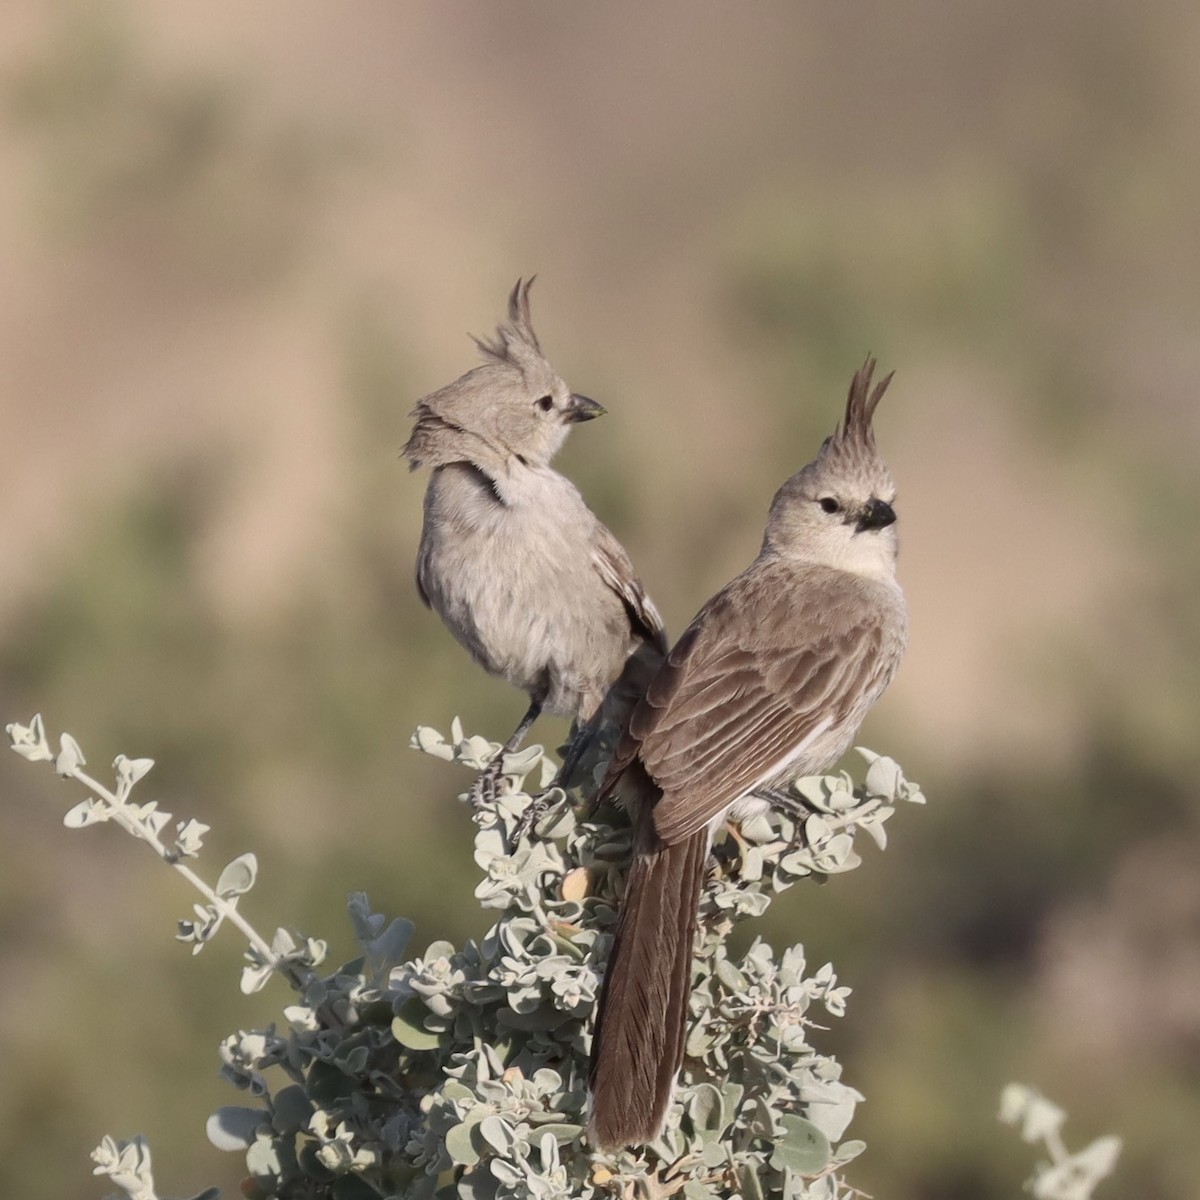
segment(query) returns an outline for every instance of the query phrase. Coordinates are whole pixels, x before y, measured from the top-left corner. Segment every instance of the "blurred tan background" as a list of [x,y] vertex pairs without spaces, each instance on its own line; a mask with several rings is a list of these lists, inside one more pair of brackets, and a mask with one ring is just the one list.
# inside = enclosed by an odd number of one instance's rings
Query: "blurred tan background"
[[[1128,1140],[1120,1179],[1102,1195],[1190,1199],[1200,1172],[1200,889],[1197,885],[1200,362],[1200,8],[1190,2],[709,4],[165,3],[6,4],[0,32],[0,714],[74,732],[102,776],[118,751],[159,761],[142,794],[214,826],[204,867],[256,850],[262,878],[243,908],[260,926],[296,925],[351,956],[344,896],[365,887],[377,907],[418,921],[416,944],[482,934],[459,773],[406,749],[416,723],[506,735],[525,700],[481,675],[416,597],[411,578],[424,482],[399,462],[413,400],[474,364],[467,332],[489,334],[517,275],[538,272],[533,311],[544,347],[572,386],[604,402],[611,416],[577,431],[559,461],[629,550],[674,631],[756,552],[770,494],[831,429],[851,374],[869,349],[897,373],[878,431],[901,487],[902,573],[914,619],[908,660],[862,736],[926,785],[929,810],[898,813],[887,853],[825,888],[797,888],[752,930],[834,962],[856,994],[827,1041],[867,1100],[851,1131],[870,1143],[851,1180],[881,1200],[1015,1197],[1032,1155],[993,1120],[999,1088],[1012,1077],[1037,1084],[1070,1110],[1069,1142],[1115,1131]],[[220,1038],[271,1021],[287,998],[280,984],[248,1000],[236,991],[242,945],[231,931],[195,960],[171,938],[193,897],[142,848],[108,828],[69,834],[59,822],[74,793],[10,754],[0,764],[0,1194],[96,1197],[86,1154],[104,1132],[149,1134],[166,1195],[218,1182],[234,1195],[242,1164],[206,1146],[205,1116],[240,1097],[215,1077]]]

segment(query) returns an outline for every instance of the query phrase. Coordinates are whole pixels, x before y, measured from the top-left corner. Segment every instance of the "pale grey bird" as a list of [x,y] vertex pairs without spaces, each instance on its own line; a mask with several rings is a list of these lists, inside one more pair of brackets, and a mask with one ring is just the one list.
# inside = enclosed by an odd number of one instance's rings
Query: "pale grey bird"
[[509,298],[509,320],[498,327],[494,342],[475,339],[485,362],[449,385],[422,398],[414,411],[415,426],[403,452],[412,466],[433,468],[424,501],[424,522],[415,572],[420,595],[483,668],[528,693],[531,702],[523,719],[475,787],[476,799],[494,797],[504,754],[515,750],[541,711],[573,718],[577,727],[559,778],[565,780],[587,743],[581,728],[610,717],[621,720],[666,654],[663,620],[642,586],[622,545],[589,509],[573,484],[549,466],[573,425],[606,412],[597,402],[572,392],[543,355],[530,320],[529,295],[531,280],[518,280]]
[[634,803],[634,851],[600,1000],[592,1050],[590,1136],[597,1146],[609,1148],[652,1142],[661,1129],[684,1048],[697,911],[711,839],[727,819],[744,820],[788,799],[783,789],[797,778],[825,771],[845,752],[865,715],[893,677],[907,640],[907,610],[896,576],[895,484],[875,445],[871,420],[891,375],[870,390],[874,363],[869,357],[852,382],[843,420],[813,461],[787,480],[773,498],[760,554],[751,565],[704,606],[671,651],[632,714],[599,793],[603,799],[623,780]]

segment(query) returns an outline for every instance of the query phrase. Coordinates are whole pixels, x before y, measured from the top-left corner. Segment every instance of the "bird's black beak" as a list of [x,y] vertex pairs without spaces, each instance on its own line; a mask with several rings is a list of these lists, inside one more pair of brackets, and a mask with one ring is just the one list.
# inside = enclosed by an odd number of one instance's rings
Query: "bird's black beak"
[[896,521],[896,513],[890,504],[877,498],[872,497],[863,508],[858,517],[856,528],[858,532],[873,529],[880,529],[892,524]]
[[590,420],[605,414],[607,410],[599,403],[585,396],[573,393],[570,397],[570,404],[564,411],[564,421],[571,423],[577,423]]

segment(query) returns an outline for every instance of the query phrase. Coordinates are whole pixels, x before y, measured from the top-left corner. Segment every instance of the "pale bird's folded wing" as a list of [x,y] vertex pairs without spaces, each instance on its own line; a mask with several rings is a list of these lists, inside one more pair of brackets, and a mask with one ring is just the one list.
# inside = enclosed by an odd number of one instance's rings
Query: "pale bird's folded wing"
[[593,562],[602,581],[621,599],[629,614],[632,628],[661,650],[664,655],[667,651],[667,637],[663,619],[637,577],[628,554],[611,532],[597,519],[592,541]]
[[883,633],[878,612],[869,605],[833,603],[823,587],[775,588],[763,574],[741,577],[710,602],[673,649],[634,712],[612,767],[622,769],[635,755],[663,794],[653,810],[656,832],[671,845],[700,830],[738,798],[773,779],[780,770],[812,749],[823,760],[820,742],[858,714],[881,686]]

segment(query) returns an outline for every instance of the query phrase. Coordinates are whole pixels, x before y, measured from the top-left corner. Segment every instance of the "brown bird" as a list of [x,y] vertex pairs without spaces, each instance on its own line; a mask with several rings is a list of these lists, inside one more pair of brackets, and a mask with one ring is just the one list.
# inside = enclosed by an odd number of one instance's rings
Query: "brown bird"
[[603,799],[623,781],[634,802],[634,850],[600,999],[592,1049],[590,1137],[601,1149],[652,1142],[661,1130],[683,1054],[698,903],[712,836],[727,819],[744,820],[785,799],[783,789],[800,777],[825,771],[845,752],[869,709],[892,679],[907,640],[907,611],[896,577],[895,483],[875,446],[871,419],[892,376],[870,389],[874,363],[870,357],[853,379],[843,420],[813,461],[786,481],[773,498],[760,555],[751,565],[704,606],[669,654],[634,710],[598,795]]
[[667,643],[662,619],[643,587],[623,546],[590,510],[573,484],[549,466],[572,426],[605,413],[601,404],[571,391],[544,356],[531,323],[528,295],[533,280],[518,280],[509,298],[509,320],[498,327],[495,341],[476,340],[485,363],[419,401],[414,411],[415,425],[404,452],[412,467],[431,467],[415,575],[420,595],[482,668],[526,692],[531,700],[525,716],[475,786],[475,799],[494,798],[505,753],[514,752],[541,711],[575,719],[574,734],[559,777],[564,783],[602,719],[622,721],[664,656]]

